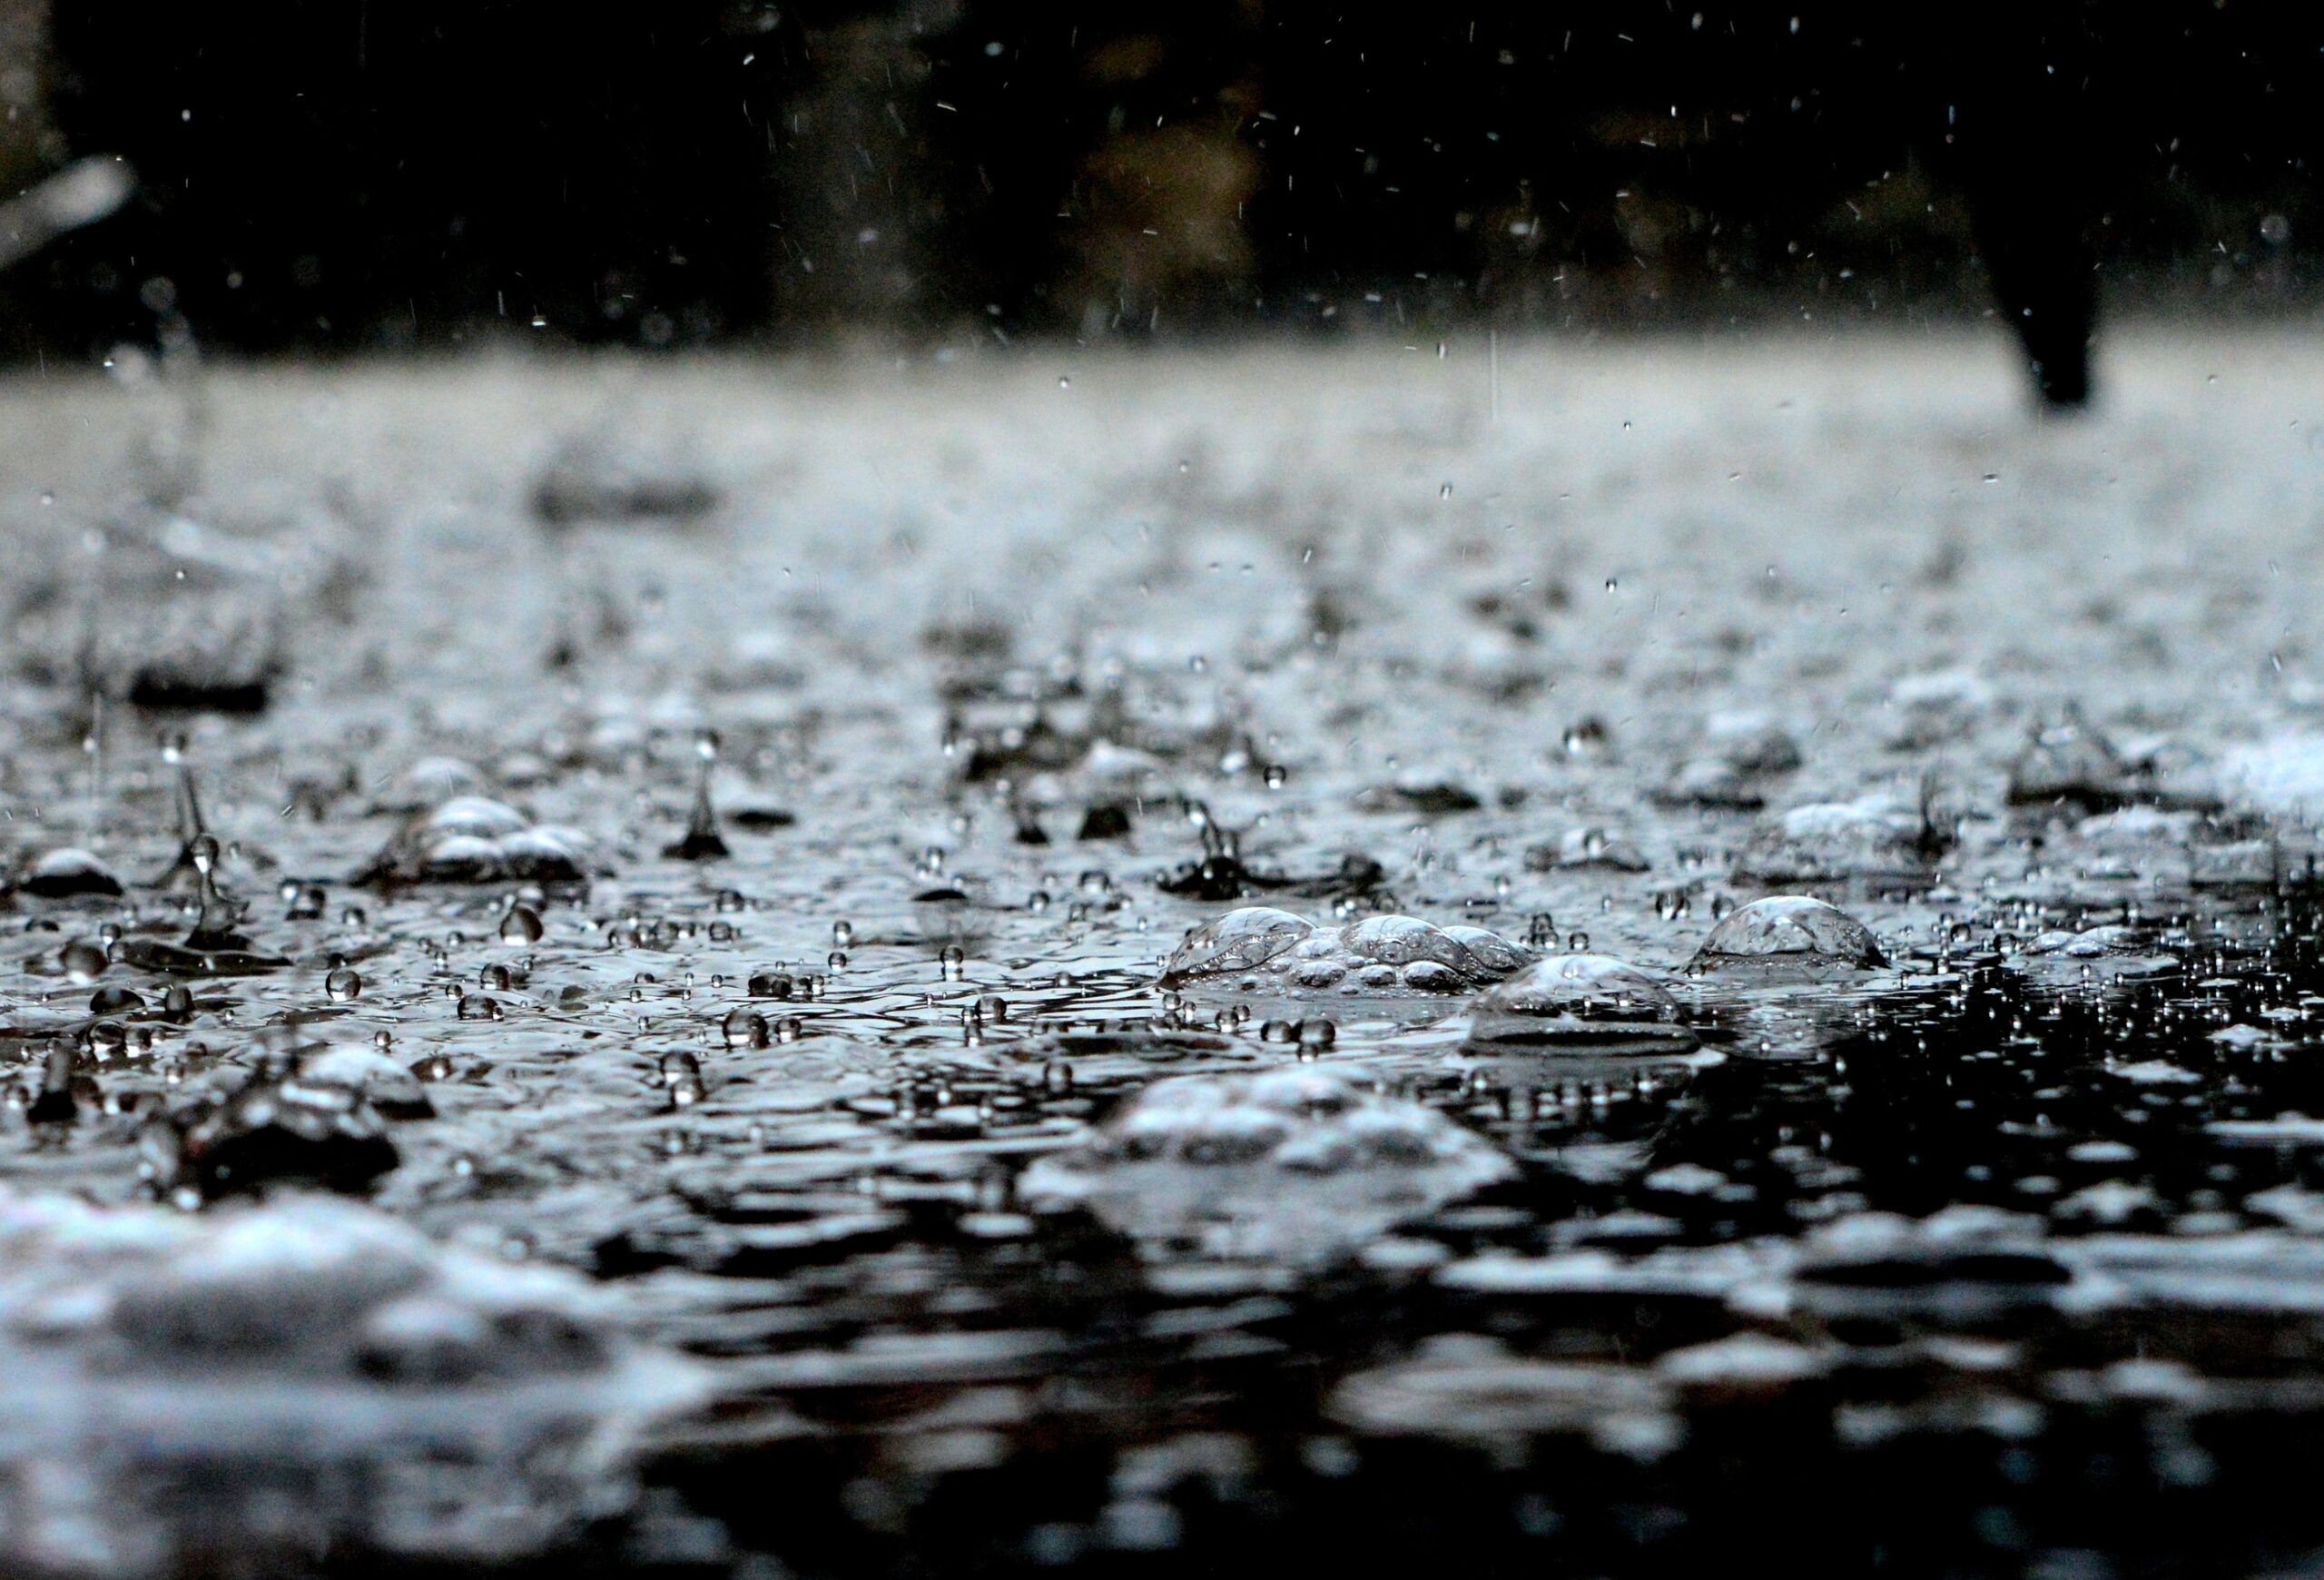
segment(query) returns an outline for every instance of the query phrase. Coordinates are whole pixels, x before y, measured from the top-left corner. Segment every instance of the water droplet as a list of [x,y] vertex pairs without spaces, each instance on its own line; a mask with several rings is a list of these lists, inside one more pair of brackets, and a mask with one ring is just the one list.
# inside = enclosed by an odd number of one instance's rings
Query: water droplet
[[326,992],[331,1001],[339,1002],[350,1002],[359,996],[363,984],[360,975],[351,968],[342,965],[330,972],[325,980]]
[[744,1008],[738,1008],[730,1012],[722,1022],[722,1034],[727,1048],[766,1048],[770,1042],[770,1027],[764,1016]]

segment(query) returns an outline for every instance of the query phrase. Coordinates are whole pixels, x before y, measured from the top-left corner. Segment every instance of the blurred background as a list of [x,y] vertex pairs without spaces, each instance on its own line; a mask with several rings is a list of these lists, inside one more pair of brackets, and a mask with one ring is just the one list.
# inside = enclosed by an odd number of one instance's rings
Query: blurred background
[[646,346],[872,337],[995,344],[1025,335],[1171,339],[1258,329],[1421,336],[1471,322],[1513,328],[1963,317],[1992,311],[1990,216],[2047,227],[2040,251],[2094,270],[2109,311],[2274,312],[2312,302],[2319,282],[2313,167],[2324,125],[2324,14],[2248,0],[1882,7],[1801,0],[1651,0],[1352,7],[1337,0],[675,0],[621,11],[525,0],[258,0],[226,7],[125,0],[0,0],[0,193],[14,193],[88,154],[117,155],[138,173],[127,203],[0,273],[0,356],[80,357],[182,321],[210,347],[343,352],[452,346],[503,334]]

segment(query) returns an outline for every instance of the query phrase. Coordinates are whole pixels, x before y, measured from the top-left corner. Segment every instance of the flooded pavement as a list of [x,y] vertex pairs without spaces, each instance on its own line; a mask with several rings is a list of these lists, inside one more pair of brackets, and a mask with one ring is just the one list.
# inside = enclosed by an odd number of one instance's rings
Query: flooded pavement
[[2324,1525],[2292,1485],[2324,1431],[2324,899],[2311,808],[2324,801],[2324,661],[2310,571],[2324,532],[2324,349],[2302,341],[2124,337],[2092,417],[2027,419],[2003,346],[1940,338],[1695,348],[1668,341],[1482,347],[950,363],[493,361],[298,371],[123,368],[0,387],[0,515],[10,546],[0,718],[1,1346],[19,1406],[0,1435],[0,1567],[105,1576],[427,1564],[799,1576],[1246,1564],[1662,1574],[1778,1542],[1796,1565],[1950,1575],[2308,1572]]

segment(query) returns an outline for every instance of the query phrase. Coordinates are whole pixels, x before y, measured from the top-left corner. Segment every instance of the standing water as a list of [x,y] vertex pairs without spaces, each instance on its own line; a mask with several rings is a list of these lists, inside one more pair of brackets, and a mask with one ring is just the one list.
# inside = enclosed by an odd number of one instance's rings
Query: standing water
[[1495,1572],[1700,1573],[1746,1541],[1782,1541],[1797,1566],[1974,1575],[2201,1572],[2309,1562],[2324,1524],[2290,1482],[2324,1440],[2324,965],[2312,809],[2324,804],[2324,689],[2304,552],[2323,478],[2307,351],[2130,338],[2105,411],[2072,426],[2004,422],[2014,373],[1982,342],[1718,351],[1512,343],[1475,357],[1270,354],[940,368],[518,362],[211,378],[194,479],[163,506],[117,481],[147,413],[70,380],[0,387],[0,509],[14,553],[0,734],[0,1172],[1,1568],[102,1577],[400,1562],[834,1577],[1187,1565],[1425,1571],[1451,1545]]

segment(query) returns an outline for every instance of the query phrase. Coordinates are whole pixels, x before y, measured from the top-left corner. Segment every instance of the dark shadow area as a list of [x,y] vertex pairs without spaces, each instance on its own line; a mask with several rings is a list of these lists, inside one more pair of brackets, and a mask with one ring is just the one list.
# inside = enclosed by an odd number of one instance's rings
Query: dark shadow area
[[257,351],[443,346],[502,330],[653,346],[885,330],[909,336],[1166,336],[1290,325],[1423,335],[1467,321],[1536,327],[2001,313],[2015,321],[2053,395],[2073,400],[2095,300],[2268,308],[2306,299],[2316,272],[2307,244],[2323,24],[2294,8],[2185,3],[2132,8],[2055,1],[1885,10],[1825,3],[1486,5],[1448,13],[1265,0],[1166,5],[927,0],[894,6],[695,0],[590,18],[529,0],[401,7],[281,0],[223,10],[106,1],[58,10],[44,56],[52,115],[19,174],[79,152],[125,155],[143,179],[129,211],[53,248],[7,281],[11,351],[82,356],[181,311],[204,342]]

